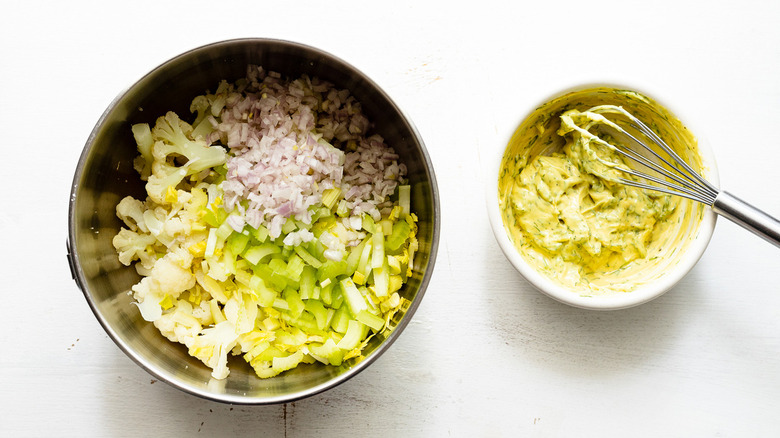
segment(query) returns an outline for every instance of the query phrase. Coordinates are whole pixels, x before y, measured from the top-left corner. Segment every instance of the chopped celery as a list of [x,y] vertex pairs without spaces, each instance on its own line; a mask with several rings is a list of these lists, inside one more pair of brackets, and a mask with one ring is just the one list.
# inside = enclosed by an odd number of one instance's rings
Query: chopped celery
[[224,165],[215,166],[213,169],[214,172],[219,175],[223,177],[226,176],[228,169],[227,171],[227,166],[223,164]]
[[331,293],[335,283],[331,282],[329,284],[320,288],[320,298],[325,305],[332,306],[332,295]]
[[295,219],[291,218],[295,223],[296,228],[299,230],[309,230],[313,227],[311,223],[306,224],[308,223]]
[[332,304],[331,302],[331,307],[337,309],[341,308],[344,301],[344,295],[341,287],[335,287],[335,284],[332,290],[331,289],[331,293],[332,299],[331,297]]
[[315,318],[311,313],[304,312],[297,318],[295,318],[290,314],[286,312],[281,314],[283,319],[289,325],[304,331],[310,335],[315,335],[324,333],[319,327]]
[[292,247],[286,246],[283,244],[283,240],[280,235],[280,237],[273,243],[277,246],[280,247],[280,254],[282,258],[286,259],[290,257],[294,252],[294,250]]
[[262,341],[264,342],[259,342],[252,347],[244,356],[245,360],[250,362],[256,357],[261,354],[270,347],[270,342],[266,341]]
[[373,250],[371,258],[371,268],[377,268],[381,267],[383,263],[385,258],[384,243],[384,236],[380,227],[377,227],[375,232],[372,237]]
[[357,320],[349,320],[347,330],[340,342],[336,345],[343,350],[351,350],[357,347],[364,337],[366,326]]
[[376,332],[380,331],[384,325],[385,321],[381,317],[370,312],[366,310],[362,310],[356,316],[356,320],[364,324],[369,327]]
[[389,271],[386,260],[381,266],[373,269],[374,287],[374,293],[376,297],[384,297],[388,295],[389,287]]
[[283,224],[282,229],[282,233],[285,235],[290,233],[296,229],[296,222],[293,218],[288,218],[286,222]]
[[322,360],[324,360],[331,365],[338,366],[343,362],[344,350],[340,349],[333,340],[329,338],[323,344],[311,344],[309,347],[310,352]]
[[243,253],[250,239],[249,234],[239,233],[232,233],[228,238],[226,243],[226,247],[229,248],[232,253],[236,255]]
[[221,225],[227,217],[227,213],[221,208],[217,208],[216,210],[209,208],[202,210],[203,211],[201,219],[207,224],[211,227],[217,227]]
[[300,280],[299,284],[300,290],[300,294],[302,299],[307,299],[314,298],[315,279],[316,271],[312,266],[304,266],[300,275]]
[[346,278],[340,282],[342,291],[346,302],[352,315],[356,316],[359,312],[368,308],[368,305],[365,299],[356,286],[351,278]]
[[296,347],[304,345],[308,338],[308,335],[300,329],[293,327],[289,327],[283,330],[282,329],[275,331],[277,343],[284,346],[291,347]]
[[317,273],[317,279],[321,284],[324,280],[329,279],[332,281],[335,281],[336,277],[340,275],[344,275],[346,273],[347,267],[346,261],[343,260],[339,261],[328,260],[323,263]]
[[381,226],[381,229],[384,236],[388,236],[390,235],[392,231],[393,223],[391,220],[387,219],[382,219],[379,223],[378,225]]
[[411,213],[410,204],[410,194],[411,190],[409,185],[399,185],[398,188],[398,204],[402,210],[402,214],[407,214]]
[[280,297],[276,297],[273,303],[273,307],[280,310],[290,310],[290,307],[288,302],[284,299]]
[[322,201],[323,205],[331,210],[338,200],[341,195],[341,188],[333,188],[331,189],[327,189],[323,191],[322,196]]
[[[262,327],[267,331],[272,331],[277,329],[280,327],[280,323],[278,319],[276,318],[266,317],[261,323]],[[283,300],[279,299],[280,300],[286,305],[287,304]],[[273,301],[276,302],[276,299]]]
[[244,259],[240,258],[236,260],[236,270],[249,270],[250,266],[248,262]]
[[231,225],[226,221],[216,228],[217,236],[220,240],[224,242],[228,237],[231,233],[235,232],[234,231]]
[[319,268],[322,266],[322,262],[320,261],[306,250],[303,246],[299,245],[294,248],[295,253],[309,265],[315,268]]
[[253,265],[257,265],[261,260],[267,256],[281,252],[281,249],[277,246],[271,243],[264,243],[259,245],[250,247],[245,250],[243,254],[243,258]]
[[403,285],[403,278],[399,275],[390,275],[389,277],[388,292],[391,293],[398,291]]
[[312,228],[312,232],[317,238],[323,232],[329,229],[336,223],[337,219],[335,216],[330,215],[322,218],[315,223]]
[[264,243],[268,237],[268,230],[265,226],[261,225],[256,229],[249,228],[251,236],[259,243]]
[[268,263],[269,268],[275,273],[277,274],[286,276],[287,269],[287,265],[283,258],[272,258]]
[[291,369],[295,367],[303,360],[304,356],[303,351],[300,350],[290,355],[283,357],[274,357],[272,361],[272,367],[275,372],[280,372],[285,371]]
[[330,325],[335,332],[343,334],[347,331],[349,321],[351,320],[349,313],[345,306],[343,306],[336,310],[331,320]]
[[218,229],[214,228],[209,229],[209,233],[207,238],[207,242],[204,255],[207,257],[214,255],[216,249],[217,241],[217,230]]
[[390,255],[388,256],[387,257],[387,262],[390,274],[400,274],[401,272],[401,265],[400,261],[397,257]]
[[282,357],[285,355],[283,351],[276,347],[270,346],[256,356],[253,360],[258,362],[263,361],[263,362],[267,361],[271,361],[277,357]]
[[173,307],[173,300],[170,294],[165,294],[164,298],[159,302],[159,304],[162,308],[163,310],[167,310]]
[[300,279],[303,271],[306,266],[302,258],[297,255],[298,254],[293,254],[289,259],[287,264],[286,271],[288,278],[293,279]]
[[359,264],[363,249],[366,245],[367,239],[356,246],[351,248],[347,257],[346,262],[346,275],[352,275],[356,271]]
[[402,213],[402,209],[401,207],[396,205],[391,210],[388,216],[388,219],[393,222],[400,218]]
[[305,309],[305,304],[297,291],[289,287],[284,290],[284,298],[288,305],[291,317],[295,319],[295,318],[299,318]]
[[354,275],[355,277],[355,282],[358,284],[365,284],[368,278],[370,271],[371,265],[370,263],[371,259],[371,255],[373,251],[373,246],[371,238],[367,238],[359,261]]
[[238,282],[246,286],[251,287],[252,275],[249,271],[241,269],[237,269],[234,275],[234,279]]
[[236,259],[234,254],[230,247],[225,247],[223,250],[223,255],[222,262],[224,266],[225,272],[228,274],[235,274],[236,270],[236,266],[235,265]]
[[[268,285],[273,283],[272,281],[273,271],[269,268],[267,264],[261,263],[256,265],[252,265],[250,269],[251,269],[253,273],[262,279]],[[284,289],[283,288],[277,288],[280,290]]]
[[398,251],[410,235],[411,227],[405,220],[400,220],[393,223],[392,230],[386,241],[386,247],[388,251],[393,252]]
[[332,212],[330,208],[324,207],[315,208],[312,214],[312,224],[318,223],[321,219],[326,218],[332,216]]
[[327,327],[328,321],[328,310],[326,309],[321,301],[312,299],[310,299],[305,301],[305,310],[309,312],[313,315],[316,320],[317,326],[319,330],[323,330]]
[[340,217],[346,217],[349,213],[349,211],[346,200],[343,199],[338,202],[336,211],[336,215]]
[[263,307],[272,307],[275,299],[277,298],[277,293],[267,287],[264,281],[259,277],[255,275],[252,275],[250,280],[249,285],[252,289],[257,295],[258,299],[258,303]]
[[371,234],[375,233],[375,223],[373,219],[370,215],[366,214],[362,214],[362,228]]

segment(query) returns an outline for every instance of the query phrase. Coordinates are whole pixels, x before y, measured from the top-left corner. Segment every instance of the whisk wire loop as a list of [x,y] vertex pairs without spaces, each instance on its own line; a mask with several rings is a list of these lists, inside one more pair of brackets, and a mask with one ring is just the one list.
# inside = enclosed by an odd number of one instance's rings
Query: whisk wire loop
[[[675,162],[685,170],[685,174],[689,179],[693,180],[697,183],[706,187],[713,193],[716,195],[720,191],[696,171],[670,147],[656,133],[640,120],[632,115],[632,125],[655,143],[659,145],[664,151],[672,157]],[[680,170],[678,168],[669,164],[673,169]],[[644,147],[647,148],[646,144]]]
[[614,150],[623,156],[649,169],[661,178],[633,169],[622,167],[614,168],[632,176],[658,184],[653,185],[625,178],[620,179],[621,183],[643,189],[657,191],[690,199],[699,202],[712,205],[719,191],[695,171],[662,139],[645,124],[628,112],[622,111],[630,119],[629,126],[641,134],[666,154],[670,159],[663,156],[617,123],[613,123],[606,125],[615,129],[623,136],[653,156],[658,162],[654,161],[630,148],[612,144]]
[[[651,184],[636,179],[622,178],[616,179],[620,183],[642,189],[656,191],[693,200],[710,206],[713,212],[728,219],[750,231],[780,248],[780,221],[768,214],[727,192],[717,188],[698,173],[670,147],[651,129],[637,118],[620,107],[604,106],[595,111],[601,113],[622,114],[630,120],[627,125],[649,141],[647,143],[611,120],[602,126],[610,127],[635,144],[637,148],[633,149],[624,146],[608,143],[597,137],[598,142],[609,146],[623,156],[649,169],[653,175],[623,166],[610,166],[616,169],[639,179],[651,182]],[[638,148],[648,151],[658,162],[649,157],[637,152]],[[669,159],[660,154],[656,149],[660,149]]]

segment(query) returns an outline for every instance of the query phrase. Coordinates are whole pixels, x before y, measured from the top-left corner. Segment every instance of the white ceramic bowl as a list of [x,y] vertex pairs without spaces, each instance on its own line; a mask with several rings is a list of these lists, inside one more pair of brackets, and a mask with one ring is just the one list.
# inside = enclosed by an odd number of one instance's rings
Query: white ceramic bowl
[[[597,310],[613,310],[631,307],[647,302],[662,295],[680,281],[696,264],[707,247],[715,227],[717,215],[708,208],[704,208],[699,226],[685,232],[687,244],[663,251],[663,264],[652,277],[638,280],[633,291],[589,296],[573,291],[536,270],[517,250],[506,230],[499,205],[499,174],[503,157],[512,137],[521,124],[539,108],[551,101],[574,92],[601,87],[635,91],[650,98],[677,117],[683,125],[697,137],[699,154],[703,165],[703,176],[715,185],[719,184],[717,168],[711,149],[706,141],[692,126],[690,120],[658,96],[641,88],[612,83],[591,83],[564,89],[530,105],[525,113],[521,113],[515,124],[508,126],[505,133],[488,158],[484,172],[489,219],[495,236],[500,247],[507,258],[523,277],[540,291],[556,300],[576,307]],[[687,200],[683,205],[692,206],[698,205]]]

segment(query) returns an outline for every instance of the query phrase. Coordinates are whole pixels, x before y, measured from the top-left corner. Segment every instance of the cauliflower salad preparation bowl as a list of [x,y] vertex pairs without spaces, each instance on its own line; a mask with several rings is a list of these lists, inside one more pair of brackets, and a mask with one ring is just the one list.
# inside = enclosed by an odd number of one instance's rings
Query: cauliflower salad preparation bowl
[[343,61],[316,49],[284,41],[249,39],[217,43],[185,53],[155,69],[113,102],[91,134],[75,175],[70,210],[69,258],[74,276],[97,317],[117,345],[152,374],[185,391],[208,398],[234,403],[276,403],[308,396],[339,384],[370,364],[396,339],[420,302],[432,270],[438,238],[438,195],[431,165],[419,134],[377,85]]

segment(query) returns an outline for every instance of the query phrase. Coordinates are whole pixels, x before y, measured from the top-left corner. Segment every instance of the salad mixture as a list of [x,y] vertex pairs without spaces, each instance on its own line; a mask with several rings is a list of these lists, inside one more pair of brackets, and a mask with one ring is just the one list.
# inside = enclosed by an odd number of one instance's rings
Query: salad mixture
[[228,377],[228,355],[242,356],[261,378],[271,377],[307,362],[337,366],[359,355],[371,337],[393,331],[393,315],[410,304],[398,292],[412,273],[418,219],[410,210],[410,186],[405,183],[406,168],[379,135],[369,135],[370,123],[349,91],[309,76],[288,79],[257,66],[249,66],[246,77],[233,83],[222,81],[215,92],[195,97],[189,109],[196,115],[190,124],[171,111],[158,118],[152,127],[144,122],[131,127],[140,154],[133,164],[146,184],[147,199],[123,198],[116,207],[117,216],[126,224],[112,240],[122,264],[134,266],[142,278],[130,291],[143,318],[153,323],[167,339],[184,344],[192,355],[210,367],[216,380]]

